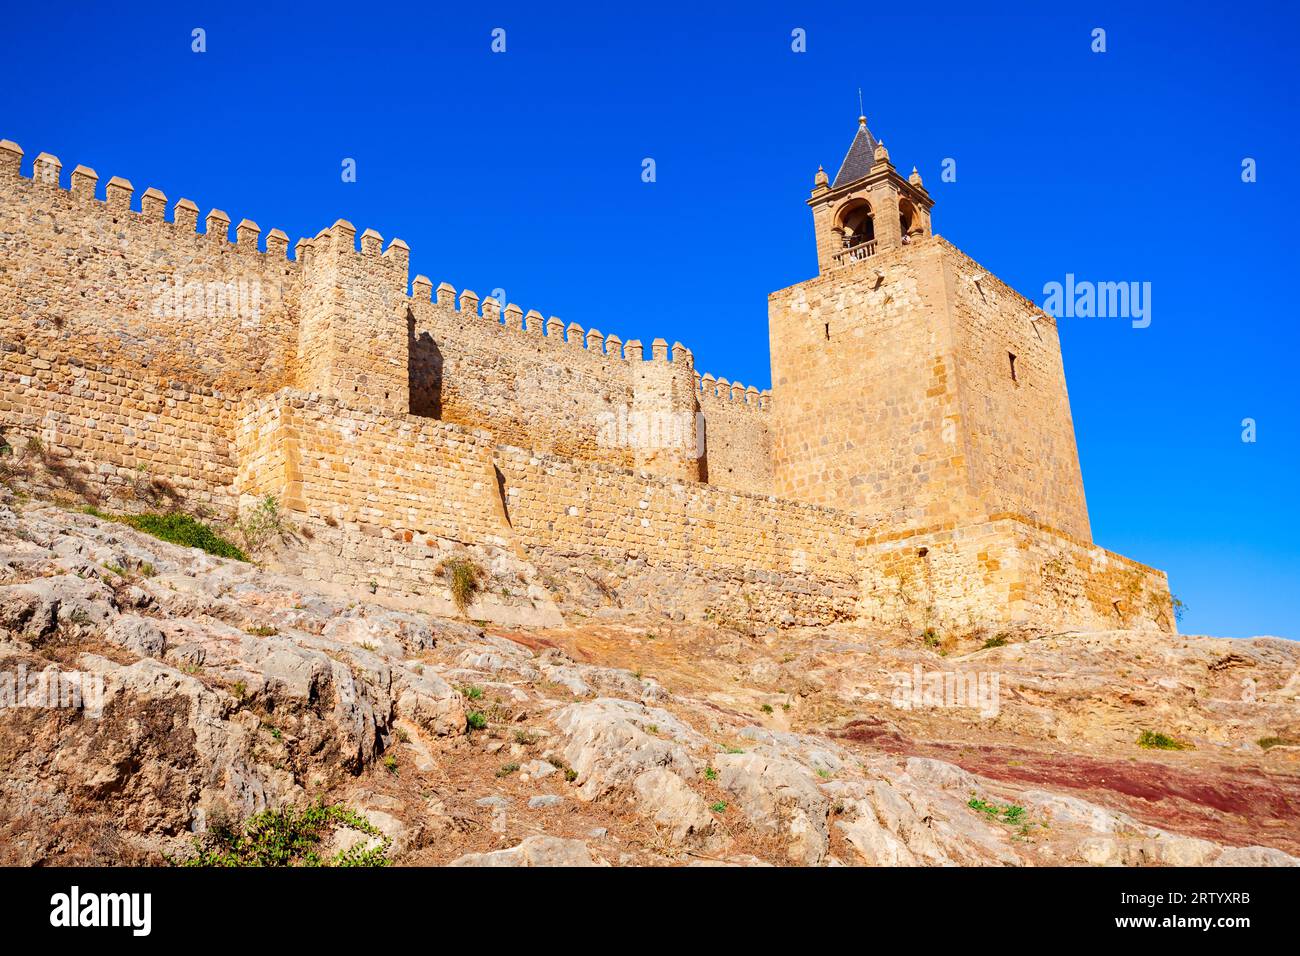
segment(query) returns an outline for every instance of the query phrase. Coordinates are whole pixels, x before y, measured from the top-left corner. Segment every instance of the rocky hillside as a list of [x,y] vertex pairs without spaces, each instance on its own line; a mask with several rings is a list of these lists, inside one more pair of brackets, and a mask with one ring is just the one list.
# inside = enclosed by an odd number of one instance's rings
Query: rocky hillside
[[[0,503],[0,676],[77,671],[103,698],[53,708],[6,706],[0,724],[0,864],[158,864],[190,858],[203,843],[265,809],[323,803],[353,811],[369,824],[334,829],[323,850],[368,849],[398,865],[1047,865],[1051,864],[1294,865],[1300,852],[1300,645],[1272,638],[1239,641],[1126,632],[968,637],[879,633],[851,627],[749,631],[678,610],[672,615],[619,608],[617,584],[566,581],[562,568],[552,574],[566,626],[508,631],[379,605],[369,593],[333,593],[249,563],[172,545],[122,524],[33,500]],[[928,697],[945,674],[970,676],[975,698]]]

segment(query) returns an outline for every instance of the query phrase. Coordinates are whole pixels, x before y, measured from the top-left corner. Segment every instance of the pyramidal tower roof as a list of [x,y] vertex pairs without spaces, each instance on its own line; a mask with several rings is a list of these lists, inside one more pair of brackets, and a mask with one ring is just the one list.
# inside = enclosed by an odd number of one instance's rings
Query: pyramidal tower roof
[[866,126],[866,116],[859,116],[859,127],[847,153],[832,183],[832,189],[863,178],[867,176],[874,161],[874,153],[877,142]]

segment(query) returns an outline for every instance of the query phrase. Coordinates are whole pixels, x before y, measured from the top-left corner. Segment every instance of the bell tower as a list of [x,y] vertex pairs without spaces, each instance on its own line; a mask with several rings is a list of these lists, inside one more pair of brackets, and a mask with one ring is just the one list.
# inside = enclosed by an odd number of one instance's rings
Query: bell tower
[[807,201],[813,212],[820,275],[884,251],[891,250],[931,233],[930,211],[933,203],[915,168],[906,180],[892,166],[887,148],[871,134],[865,116],[859,116],[858,130],[833,181],[819,168],[811,196]]
[[819,275],[768,296],[773,392],[771,418],[773,489],[780,496],[859,513],[891,531],[970,527],[1010,513],[1089,542],[1090,530],[1055,320],[930,229],[932,200],[915,171],[905,179],[896,170],[861,116],[856,135],[833,181],[820,169],[808,204],[814,215]]

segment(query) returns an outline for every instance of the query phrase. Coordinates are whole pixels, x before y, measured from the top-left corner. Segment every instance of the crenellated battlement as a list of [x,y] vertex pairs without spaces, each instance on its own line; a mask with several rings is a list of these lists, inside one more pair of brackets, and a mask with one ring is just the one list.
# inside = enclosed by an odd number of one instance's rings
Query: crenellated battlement
[[[191,240],[228,253],[256,255],[308,273],[329,261],[336,268],[344,255],[362,272],[368,259],[375,278],[387,285],[399,285],[405,294],[409,275],[410,247],[397,237],[384,246],[382,234],[370,227],[359,234],[353,224],[342,218],[310,237],[302,237],[293,243],[293,258],[289,256],[290,240],[284,231],[275,227],[265,233],[251,218],[240,219],[231,238],[232,217],[222,209],[212,208],[200,219],[200,206],[184,196],[171,205],[171,219],[167,218],[168,198],[158,187],[148,186],[139,195],[129,179],[114,175],[100,189],[100,175],[92,168],[78,164],[69,175],[66,187],[62,183],[62,160],[44,151],[33,159],[29,176],[22,175],[23,148],[9,140],[0,140],[0,177],[23,181],[29,186],[54,189],[72,201],[148,224],[168,228],[177,241]],[[446,281],[435,286],[427,276],[419,275],[409,282],[411,302],[426,303],[455,313],[463,321],[471,318],[533,336],[548,346],[569,348],[621,362],[647,361],[694,364],[692,352],[680,343],[646,350],[642,342],[588,328],[509,303],[503,306],[490,296],[482,299],[472,289],[458,291]],[[770,405],[770,390],[763,391],[754,402],[747,389],[726,394],[706,389],[696,374],[697,390],[701,398],[734,401],[765,409]]]
[[723,377],[715,377],[709,373],[701,375],[697,374],[697,389],[702,400],[743,406],[760,411],[769,411],[771,407],[771,389],[760,391],[754,386],[745,386],[739,382],[731,382]]
[[56,190],[68,199],[136,219],[142,222],[173,227],[177,240],[192,237],[278,260],[288,260],[289,239],[281,229],[273,229],[267,233],[264,245],[260,245],[261,228],[250,219],[242,219],[236,228],[236,240],[230,240],[230,217],[220,209],[211,209],[204,218],[204,232],[198,233],[199,207],[190,199],[182,197],[172,205],[172,219],[166,219],[168,197],[157,187],[149,186],[141,192],[137,203],[135,186],[126,177],[114,176],[106,181],[100,197],[100,174],[86,165],[78,165],[70,172],[66,187],[62,183],[62,161],[53,154],[42,152],[34,158],[29,175],[23,176],[21,169],[24,152],[18,144],[8,140],[0,140],[0,178],[20,181],[32,187]]
[[606,335],[597,328],[585,329],[576,322],[566,322],[555,315],[545,319],[540,311],[531,309],[526,312],[517,303],[509,303],[504,307],[493,297],[480,298],[474,291],[467,289],[458,292],[450,283],[442,282],[435,288],[430,278],[422,274],[412,280],[410,298],[413,304],[433,306],[458,317],[463,321],[480,321],[489,326],[498,326],[528,335],[548,346],[580,349],[587,353],[619,361],[655,361],[693,364],[693,353],[679,342],[646,356],[641,341],[634,339],[625,341],[616,334]]
[[210,209],[201,227],[199,206],[186,197],[174,202],[169,220],[167,195],[155,185],[141,189],[120,174],[103,179],[91,166],[77,165],[68,172],[59,156],[41,151],[24,170],[24,151],[15,142],[1,141],[0,152],[0,255],[11,270],[9,282],[0,281],[0,302],[13,325],[0,328],[4,340],[21,339],[31,347],[105,362],[145,380],[160,376],[193,388],[214,388],[236,394],[245,389],[270,389],[293,381],[301,265],[288,257],[288,238],[281,229],[264,232],[251,218],[240,219],[231,242],[230,216],[221,209]]
[[382,236],[374,229],[364,230],[358,239],[356,227],[341,218],[298,247],[303,256],[303,286],[298,348],[298,380],[303,386],[357,406],[405,415],[410,409],[410,376],[406,301],[410,249],[401,239],[393,239],[385,249]]
[[339,219],[331,226],[319,231],[315,237],[300,239],[295,247],[295,253],[308,279],[327,270],[344,270],[356,276],[366,275],[381,283],[392,293],[405,295],[409,273],[410,248],[400,237],[392,239],[385,249],[382,235],[373,228],[368,228],[358,237],[356,227],[347,220]]

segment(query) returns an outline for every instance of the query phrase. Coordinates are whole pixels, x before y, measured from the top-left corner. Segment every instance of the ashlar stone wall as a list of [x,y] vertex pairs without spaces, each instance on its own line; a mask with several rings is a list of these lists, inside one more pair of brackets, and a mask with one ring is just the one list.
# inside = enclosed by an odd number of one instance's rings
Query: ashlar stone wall
[[262,229],[248,219],[239,222],[234,243],[230,242],[230,217],[216,208],[205,214],[205,232],[195,233],[200,213],[195,203],[183,198],[173,204],[173,221],[165,220],[168,198],[152,187],[139,195],[129,181],[116,176],[101,185],[95,171],[80,165],[68,175],[57,158],[43,153],[33,163],[31,178],[20,175],[21,150],[11,144],[0,146],[0,308],[0,339],[7,343],[84,360],[163,383],[175,382],[235,395],[249,389],[264,394],[295,380],[301,268],[287,257],[288,239],[277,229],[265,235],[265,252],[258,248]]
[[749,387],[707,374],[702,377],[699,400],[706,438],[707,453],[705,479],[718,487],[764,495],[773,495],[772,444],[770,428],[770,392],[760,393],[754,385]]
[[942,251],[937,240],[929,239],[874,256],[769,296],[773,381],[772,441],[775,494],[855,512],[894,527],[920,527],[969,519],[981,512],[969,482],[961,397],[958,390],[956,345],[948,318]]
[[993,513],[1011,510],[1086,540],[1090,534],[1056,328],[1051,319],[940,237],[924,237],[773,294],[769,302],[774,392],[771,426],[775,493],[860,513],[899,530],[984,520]]
[[0,340],[0,439],[15,450],[34,442],[47,462],[85,487],[95,497],[126,501],[161,496],[180,503],[229,513],[236,498],[236,454],[231,436],[237,402],[213,389],[177,381],[165,382],[27,344]]
[[411,412],[488,430],[502,443],[619,467],[640,468],[671,477],[708,482],[719,487],[770,493],[768,405],[753,388],[720,392],[712,376],[702,377],[695,371],[692,353],[682,345],[657,338],[647,350],[641,342],[590,329],[508,303],[503,310],[495,300],[442,283],[435,289],[428,278],[416,276],[410,300]]
[[912,533],[886,532],[865,539],[862,618],[889,627],[968,632],[978,628],[1027,627],[1034,630],[1147,629],[1172,633],[1177,629],[1166,574],[1015,514],[1001,514],[988,521]]
[[499,503],[489,434],[415,416],[396,416],[362,410],[319,394],[287,389],[246,403],[242,408],[236,443],[240,461],[239,486],[254,495],[275,494],[287,507],[337,523],[362,525],[407,541],[428,538],[507,544],[508,532]]
[[1062,530],[1087,542],[1092,539],[1067,389],[1056,320],[944,240],[940,239],[958,362],[956,368],[966,432],[964,446],[974,494],[988,514],[1012,511]]
[[852,515],[771,497],[738,492],[508,447],[497,448],[497,463],[503,474],[507,517],[520,542],[530,550],[600,558],[624,568],[630,560],[633,574],[664,576],[663,600],[674,605],[683,599],[680,592],[707,585],[716,600],[734,599],[748,606],[752,618],[777,623],[822,623],[854,617],[857,600],[859,527]]

